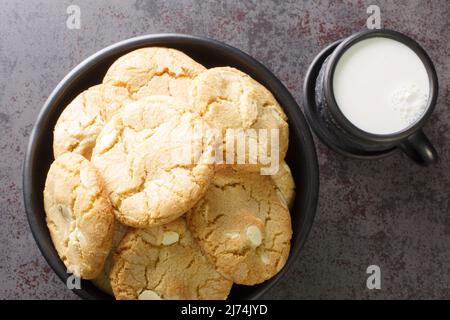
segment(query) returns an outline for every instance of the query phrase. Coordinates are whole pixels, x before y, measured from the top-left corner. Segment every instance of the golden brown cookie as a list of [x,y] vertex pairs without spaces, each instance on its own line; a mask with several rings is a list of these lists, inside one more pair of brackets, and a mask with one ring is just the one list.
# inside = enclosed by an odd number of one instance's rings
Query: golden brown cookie
[[116,217],[121,223],[134,227],[147,227],[170,222],[185,213],[202,197],[210,181],[213,172],[212,157],[213,141],[203,139],[202,134],[196,131],[203,129],[203,122],[199,115],[188,111],[183,101],[167,96],[146,97],[128,105],[106,125],[100,134],[93,152],[92,161],[104,178],[107,190],[115,210]]
[[[288,146],[289,134],[287,118],[279,104],[270,92],[263,86],[246,74],[234,68],[228,67],[218,67],[209,69],[203,72],[194,80],[190,98],[194,110],[200,113],[207,124],[211,127],[221,131],[224,144],[233,144],[234,148],[224,147],[230,149],[231,160],[235,165],[240,163],[251,164],[252,157],[257,165],[239,166],[248,170],[256,169],[260,166],[269,166],[273,162],[274,167],[284,159]],[[249,155],[249,141],[263,142],[261,131],[266,132],[266,138],[267,152],[261,153],[270,159],[269,160],[259,157],[259,153],[255,154],[256,158]],[[233,141],[237,139],[238,133],[234,131],[231,139],[226,137],[226,129],[243,129],[247,147],[243,149],[244,158],[238,161],[238,143]],[[272,148],[277,154],[279,159],[270,160]],[[277,143],[272,144],[272,136]],[[274,135],[278,133],[278,139]],[[226,163],[226,155],[223,159]]]
[[51,166],[47,175],[44,192],[44,204],[46,215],[46,220],[52,240],[58,253],[68,270],[84,279],[94,279],[102,269],[105,260],[110,250],[113,232],[114,217],[110,203],[104,190],[103,183],[95,168],[83,156],[73,153],[65,153],[56,159]]
[[201,72],[205,70],[203,66],[195,61],[185,54],[175,49],[158,47],[148,47],[135,50],[121,57],[113,63],[107,72],[102,83],[106,83],[127,88],[131,96],[135,99],[153,95],[166,95],[186,99],[190,90],[192,80]]
[[112,260],[113,255],[117,247],[122,239],[125,235],[130,229],[129,227],[123,225],[116,221],[115,220],[113,237],[112,242],[112,246],[111,250],[106,259],[102,270],[96,278],[91,280],[94,285],[98,288],[104,292],[113,296],[114,295],[111,286],[109,276],[111,268]]
[[113,264],[110,275],[112,288],[117,299],[139,299],[144,300],[167,299],[226,299],[232,286],[232,282],[222,277],[202,254],[198,246],[188,230],[184,219],[180,218],[166,225],[154,227],[147,229],[138,229],[131,231],[124,237],[116,251],[113,260]]
[[89,160],[97,137],[106,122],[126,104],[131,101],[127,90],[123,88],[106,85],[96,85],[81,93],[64,109],[57,122],[54,131],[53,149],[55,158],[66,152],[74,152],[80,154]]
[[280,193],[280,198],[284,200],[288,208],[292,208],[295,198],[295,183],[290,169],[286,162],[283,161],[280,165],[279,170],[275,174],[271,176],[274,182]]
[[251,172],[237,171],[230,167],[217,171],[211,184],[203,199],[198,202],[187,214],[189,228],[198,242],[202,250],[211,262],[222,275],[238,284],[251,285],[257,284],[269,279],[281,270],[288,258],[292,233],[290,215],[283,199],[280,199],[278,190],[270,177]]

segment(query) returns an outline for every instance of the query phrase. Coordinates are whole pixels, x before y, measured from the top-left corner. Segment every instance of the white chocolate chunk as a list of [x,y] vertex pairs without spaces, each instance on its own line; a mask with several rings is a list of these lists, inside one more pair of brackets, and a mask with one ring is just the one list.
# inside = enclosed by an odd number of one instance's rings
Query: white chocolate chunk
[[179,241],[179,235],[177,232],[171,231],[167,231],[163,233],[162,244],[166,246],[173,244]]
[[162,298],[155,292],[151,290],[145,290],[141,292],[138,297],[139,300],[162,300]]
[[64,220],[68,223],[70,223],[73,219],[73,214],[71,208],[68,207],[60,204],[59,206],[58,204],[58,209],[62,216]]
[[262,262],[266,265],[268,265],[270,263],[270,259],[268,255],[265,251],[262,251],[260,254],[260,258]]
[[246,233],[248,238],[253,246],[258,247],[262,242],[262,235],[260,230],[257,226],[253,225],[251,225],[247,228]]
[[226,233],[226,236],[231,239],[234,240],[239,239],[240,237],[240,233],[238,232],[228,232],[230,233]]

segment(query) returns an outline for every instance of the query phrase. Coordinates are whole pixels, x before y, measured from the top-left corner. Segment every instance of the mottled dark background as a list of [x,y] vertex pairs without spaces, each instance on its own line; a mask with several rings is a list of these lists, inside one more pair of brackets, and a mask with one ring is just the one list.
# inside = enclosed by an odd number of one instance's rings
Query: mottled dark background
[[[426,48],[436,66],[440,83],[438,106],[424,129],[439,151],[440,162],[430,168],[420,168],[398,153],[389,158],[371,162],[347,159],[332,152],[316,139],[321,175],[320,201],[314,226],[306,245],[297,262],[284,279],[266,294],[264,298],[450,298],[450,115],[449,104],[450,30],[449,26],[450,2],[446,1],[244,1],[167,1],[117,0],[113,1],[65,0],[30,1],[2,0],[0,8],[0,245],[0,298],[63,299],[76,298],[53,273],[39,252],[26,221],[21,192],[21,168],[30,131],[38,113],[46,98],[63,76],[85,58],[109,44],[137,35],[164,32],[177,32],[212,37],[226,42],[243,50],[262,62],[278,76],[300,104],[302,97],[302,81],[309,64],[322,47],[333,41],[366,27],[367,5],[376,4],[381,8],[382,26],[395,29],[412,36]],[[366,288],[366,268],[372,264],[379,265],[382,272],[382,289],[371,291]],[[66,9],[71,3],[81,7],[81,30],[69,30],[66,26]]]

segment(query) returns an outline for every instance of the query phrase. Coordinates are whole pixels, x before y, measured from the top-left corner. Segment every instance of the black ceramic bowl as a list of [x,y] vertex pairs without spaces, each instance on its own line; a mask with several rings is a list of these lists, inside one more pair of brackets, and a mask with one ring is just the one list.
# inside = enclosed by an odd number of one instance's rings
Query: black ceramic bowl
[[[53,131],[56,121],[67,104],[81,92],[91,86],[100,83],[108,67],[119,57],[135,49],[148,46],[164,46],[181,50],[206,67],[225,66],[233,66],[245,72],[264,85],[272,92],[289,117],[290,131],[290,143],[286,161],[291,167],[297,189],[297,194],[294,206],[291,211],[293,230],[292,246],[290,256],[283,270],[270,280],[255,286],[233,286],[229,299],[255,299],[259,297],[281,278],[291,265],[295,263],[305,242],[314,219],[318,197],[319,181],[318,166],[314,144],[308,126],[298,105],[283,84],[264,66],[248,55],[237,49],[214,40],[178,34],[156,34],[129,39],[103,49],[85,60],[71,71],[58,85],[50,95],[43,107],[33,128],[26,154],[23,173],[23,196],[29,223],[35,239],[44,257],[60,278],[65,282],[68,276],[66,269],[55,250],[46,225],[43,204],[43,190],[48,169],[53,159],[52,145]],[[88,299],[105,299],[112,298],[92,285],[90,281],[83,281],[79,290],[73,291],[81,297]]]

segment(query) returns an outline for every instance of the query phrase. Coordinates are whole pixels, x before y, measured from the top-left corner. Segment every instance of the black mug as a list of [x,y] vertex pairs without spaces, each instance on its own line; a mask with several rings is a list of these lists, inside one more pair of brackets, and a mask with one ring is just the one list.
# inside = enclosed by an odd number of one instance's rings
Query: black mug
[[[364,31],[354,34],[342,41],[325,61],[321,68],[315,84],[315,97],[319,116],[334,136],[334,140],[348,149],[360,150],[370,152],[377,152],[399,148],[418,164],[428,166],[437,160],[437,152],[421,129],[433,111],[437,99],[438,83],[436,72],[431,60],[425,51],[417,42],[403,34],[391,30],[381,29]],[[333,92],[333,76],[338,61],[345,51],[358,42],[373,37],[385,37],[403,43],[415,52],[422,62],[428,75],[430,89],[426,109],[422,117],[411,126],[400,132],[391,134],[375,134],[361,130],[348,120],[339,108]]]

